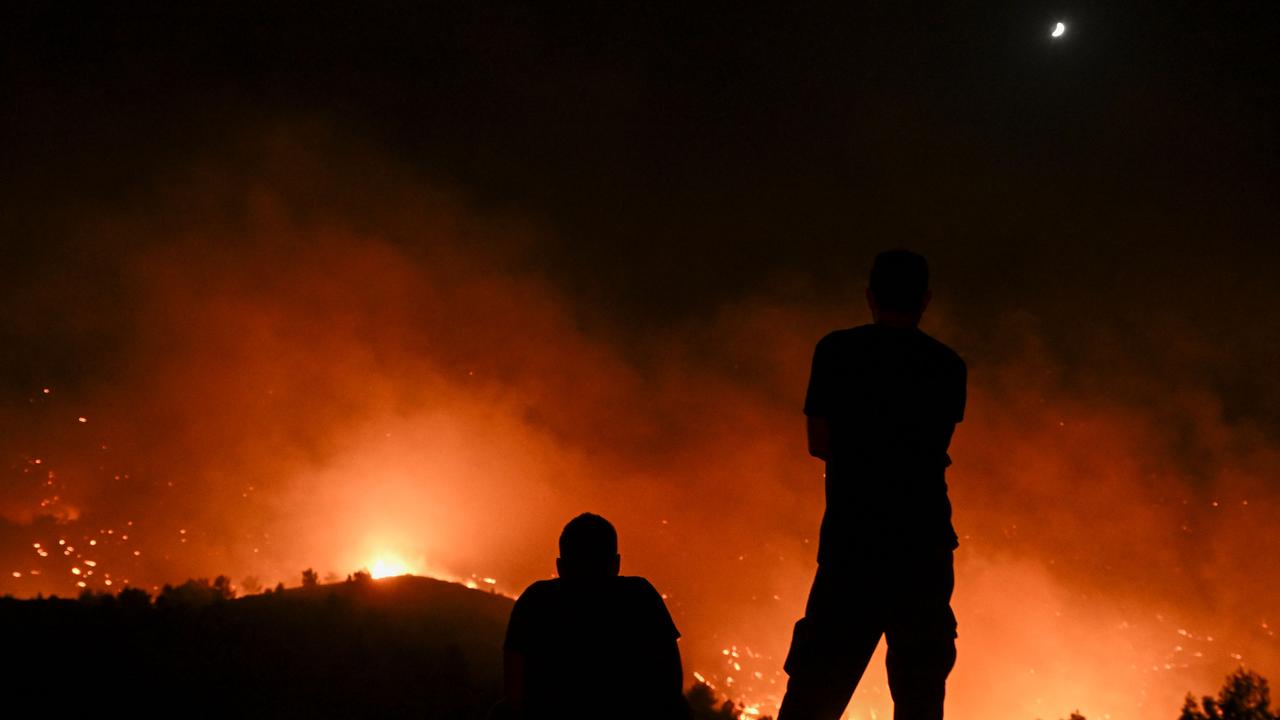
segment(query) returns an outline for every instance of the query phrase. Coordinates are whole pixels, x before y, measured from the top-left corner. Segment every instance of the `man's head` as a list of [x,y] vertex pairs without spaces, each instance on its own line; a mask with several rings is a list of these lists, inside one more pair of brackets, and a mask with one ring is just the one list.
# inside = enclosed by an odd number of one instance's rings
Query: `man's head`
[[559,539],[560,556],[556,562],[558,573],[562,578],[595,578],[617,576],[620,570],[620,561],[616,531],[612,524],[601,516],[590,513],[583,513],[570,521],[564,528]]
[[916,326],[930,299],[928,266],[924,257],[910,251],[898,249],[881,252],[875,257],[867,291],[867,300],[875,322],[886,324]]

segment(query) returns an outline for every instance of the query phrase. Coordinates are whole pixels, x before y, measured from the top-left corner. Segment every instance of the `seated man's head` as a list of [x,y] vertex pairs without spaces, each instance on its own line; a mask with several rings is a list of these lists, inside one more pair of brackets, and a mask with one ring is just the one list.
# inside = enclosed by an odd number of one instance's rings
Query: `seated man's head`
[[916,325],[930,300],[928,264],[923,256],[906,250],[889,250],[878,254],[874,260],[867,292],[867,300],[875,322],[897,325]]
[[583,513],[570,521],[564,528],[559,539],[560,555],[556,563],[559,576],[568,579],[613,577],[619,574],[620,566],[616,531],[612,524],[601,516],[590,513]]

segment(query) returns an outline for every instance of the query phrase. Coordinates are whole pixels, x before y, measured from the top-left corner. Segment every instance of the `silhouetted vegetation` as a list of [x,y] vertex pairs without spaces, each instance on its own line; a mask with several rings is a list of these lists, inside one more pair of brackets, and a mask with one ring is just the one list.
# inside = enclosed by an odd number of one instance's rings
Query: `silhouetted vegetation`
[[204,578],[198,579],[191,579],[176,587],[165,585],[156,599],[156,605],[161,608],[180,609],[197,608],[233,599],[236,594],[228,577],[220,575],[212,581]]
[[258,717],[429,718],[482,719],[501,693],[501,642],[512,603],[508,598],[426,578],[406,577],[374,582],[366,575],[358,582],[297,588],[237,598],[227,578],[197,579],[163,589],[153,602],[144,590],[128,587],[116,595],[85,592],[78,599],[0,600],[0,628],[17,668],[7,675],[8,687],[21,690],[24,697],[57,700],[46,711],[57,716],[86,715],[123,700],[149,708],[147,715],[234,713]]
[[[1280,720],[1280,716],[1271,712],[1270,705],[1268,681],[1260,675],[1242,668],[1228,676],[1217,698],[1206,696],[1198,703],[1193,694],[1188,693],[1178,720]],[[1072,713],[1067,720],[1087,720],[1078,711]]]
[[1271,712],[1268,683],[1262,676],[1242,668],[1228,676],[1216,699],[1206,695],[1199,704],[1192,694],[1188,694],[1179,720],[1278,720],[1277,715]]
[[241,582],[240,586],[247,595],[259,594],[263,590],[261,582],[256,576],[251,575],[244,578]]

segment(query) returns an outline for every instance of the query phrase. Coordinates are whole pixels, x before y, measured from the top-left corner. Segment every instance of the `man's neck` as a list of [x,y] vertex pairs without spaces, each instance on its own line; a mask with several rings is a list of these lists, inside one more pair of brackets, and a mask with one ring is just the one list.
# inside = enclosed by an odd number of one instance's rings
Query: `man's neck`
[[886,312],[882,311],[876,315],[873,322],[877,325],[902,329],[914,329],[918,328],[919,322],[919,317],[915,315],[895,312]]

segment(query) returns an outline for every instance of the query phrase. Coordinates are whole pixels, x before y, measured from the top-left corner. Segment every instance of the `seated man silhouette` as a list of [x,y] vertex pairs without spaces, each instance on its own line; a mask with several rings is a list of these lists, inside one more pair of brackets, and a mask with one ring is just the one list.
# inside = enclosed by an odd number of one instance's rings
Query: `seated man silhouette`
[[559,538],[558,579],[536,581],[521,594],[511,613],[504,648],[505,691],[510,716],[527,720],[550,718],[686,718],[681,661],[676,641],[679,635],[661,596],[645,578],[621,576],[616,529],[604,518],[587,512],[568,522]]
[[778,720],[836,720],[842,715],[882,635],[888,643],[887,669],[895,720],[941,720],[946,679],[955,662],[956,620],[949,603],[954,583],[953,550],[957,547],[945,477],[950,439],[965,410],[967,366],[955,352],[919,329],[918,324],[930,298],[927,261],[917,254],[901,250],[880,253],[875,259],[866,296],[874,323],[828,333],[816,346],[805,406],[810,454],[825,461],[826,510],[819,535],[818,567],[803,617],[796,625],[785,668],[790,677]]

